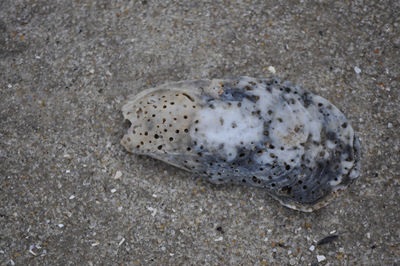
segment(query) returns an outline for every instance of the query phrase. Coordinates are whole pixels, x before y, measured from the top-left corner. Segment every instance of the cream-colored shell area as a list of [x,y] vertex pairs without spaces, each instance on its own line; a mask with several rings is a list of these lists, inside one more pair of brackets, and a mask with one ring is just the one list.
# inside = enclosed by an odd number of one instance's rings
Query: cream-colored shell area
[[[165,161],[175,166],[188,170],[195,168],[198,163],[190,158],[197,156],[191,149],[190,127],[194,122],[193,120],[197,111],[201,108],[201,94],[205,89],[209,95],[218,96],[218,81],[203,80],[178,82],[163,85],[156,88],[144,91],[136,95],[131,95],[122,108],[123,116],[132,123],[128,131],[121,140],[121,144],[129,151],[136,154],[141,154],[150,155],[155,158]],[[172,156],[175,160],[169,160]]]

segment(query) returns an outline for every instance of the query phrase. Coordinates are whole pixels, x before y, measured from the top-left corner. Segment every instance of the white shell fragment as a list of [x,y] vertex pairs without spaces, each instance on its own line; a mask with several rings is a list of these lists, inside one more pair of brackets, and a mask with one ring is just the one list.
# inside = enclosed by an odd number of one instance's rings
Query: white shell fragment
[[325,205],[338,191],[343,190],[358,176],[360,164],[360,144],[345,116],[327,100],[304,89],[286,82],[282,83],[278,80],[256,79],[248,77],[241,78],[186,81],[167,84],[132,95],[122,109],[124,117],[132,123],[121,143],[129,151],[136,154],[147,155],[204,177],[211,182],[217,184],[232,182],[263,188],[285,206],[302,211],[313,211]]

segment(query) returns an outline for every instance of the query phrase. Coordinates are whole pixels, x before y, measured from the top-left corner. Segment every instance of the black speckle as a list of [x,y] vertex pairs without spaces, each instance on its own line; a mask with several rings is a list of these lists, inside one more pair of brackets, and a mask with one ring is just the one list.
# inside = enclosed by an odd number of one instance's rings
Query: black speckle
[[225,233],[222,227],[220,226],[219,226],[215,229],[222,234],[224,234]]
[[282,186],[281,192],[284,194],[290,194],[292,189],[292,187],[288,186],[284,186],[283,188]]
[[322,239],[319,241],[318,241],[317,245],[322,245],[330,243],[336,240],[337,238],[338,240],[338,235],[333,235],[326,237]]
[[335,132],[332,132],[330,131],[326,133],[326,135],[327,139],[333,141],[337,140],[337,136]]
[[312,96],[309,96],[311,95],[307,92],[306,92],[300,97],[302,98],[304,107],[308,108],[307,107],[312,103]]
[[260,97],[256,95],[252,95],[247,93],[246,91],[246,87],[243,91],[243,89],[235,89],[227,87],[225,87],[224,90],[223,94],[221,95],[221,99],[227,101],[236,101],[240,102],[245,98],[249,100],[254,103],[258,101]]

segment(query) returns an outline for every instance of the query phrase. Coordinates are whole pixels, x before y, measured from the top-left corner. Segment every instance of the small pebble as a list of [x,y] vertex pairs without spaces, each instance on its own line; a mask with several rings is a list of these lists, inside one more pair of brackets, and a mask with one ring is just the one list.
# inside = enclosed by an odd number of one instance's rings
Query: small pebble
[[222,235],[221,237],[217,238],[214,240],[216,242],[224,240],[223,239]]
[[392,123],[388,123],[387,126],[388,128],[392,128],[393,126],[393,124]]
[[66,170],[66,173],[70,173],[70,170]]
[[64,224],[58,224],[59,229],[60,228],[63,228],[64,226]]
[[354,70],[357,74],[361,73],[361,69],[360,68],[356,66],[355,68],[354,66]]
[[320,241],[319,240],[317,244],[318,246],[320,245],[324,245],[332,242],[338,239],[338,235],[333,235],[326,237],[322,239]]
[[112,192],[110,193],[115,193],[117,190],[115,188],[110,190]]
[[75,195],[72,195],[68,198],[71,200],[75,198]]
[[125,238],[122,238],[120,242],[119,241],[118,246],[120,246],[125,242]]
[[117,171],[114,177],[114,179],[120,179],[122,176],[122,172],[121,171]]
[[157,211],[158,210],[152,207],[148,207],[150,206],[146,207],[147,210],[153,213],[150,214],[154,217],[156,215]]
[[325,259],[327,258],[323,255],[317,255],[317,261],[320,262],[327,260]]
[[310,251],[314,251],[315,250],[315,246],[313,245],[311,245],[309,249]]
[[268,71],[272,73],[276,73],[276,69],[272,66],[269,66],[268,69]]

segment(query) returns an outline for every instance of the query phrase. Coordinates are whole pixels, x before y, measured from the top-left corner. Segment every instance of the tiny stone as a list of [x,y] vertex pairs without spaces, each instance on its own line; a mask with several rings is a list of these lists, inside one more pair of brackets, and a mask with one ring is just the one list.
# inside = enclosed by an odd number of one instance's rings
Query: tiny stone
[[58,224],[59,229],[60,228],[63,228],[64,226],[64,224]]
[[323,255],[317,255],[317,261],[320,262],[327,260],[325,259],[327,258]]
[[393,124],[392,123],[388,123],[387,126],[388,128],[392,128],[393,126]]
[[223,239],[222,235],[221,237],[217,238],[214,240],[216,242],[224,240]]
[[156,215],[157,211],[158,210],[152,207],[146,207],[147,210],[153,213],[150,214],[154,217]]
[[8,88],[12,88],[12,84],[8,84]]
[[66,173],[70,173],[70,170],[66,170]]
[[369,231],[366,235],[369,240],[370,238],[370,233]]
[[114,177],[114,179],[120,179],[122,176],[122,172],[121,171],[117,171]]
[[354,70],[357,74],[361,73],[361,69],[360,68],[356,66],[355,68],[354,66]]
[[314,251],[315,250],[315,246],[313,245],[311,245],[309,249],[310,251]]
[[272,73],[276,73],[276,71],[274,67],[273,66],[269,66],[268,69],[268,71]]
[[115,188],[110,190],[112,192],[110,193],[115,193],[117,190]]
[[75,195],[72,195],[68,198],[71,200],[75,198]]

